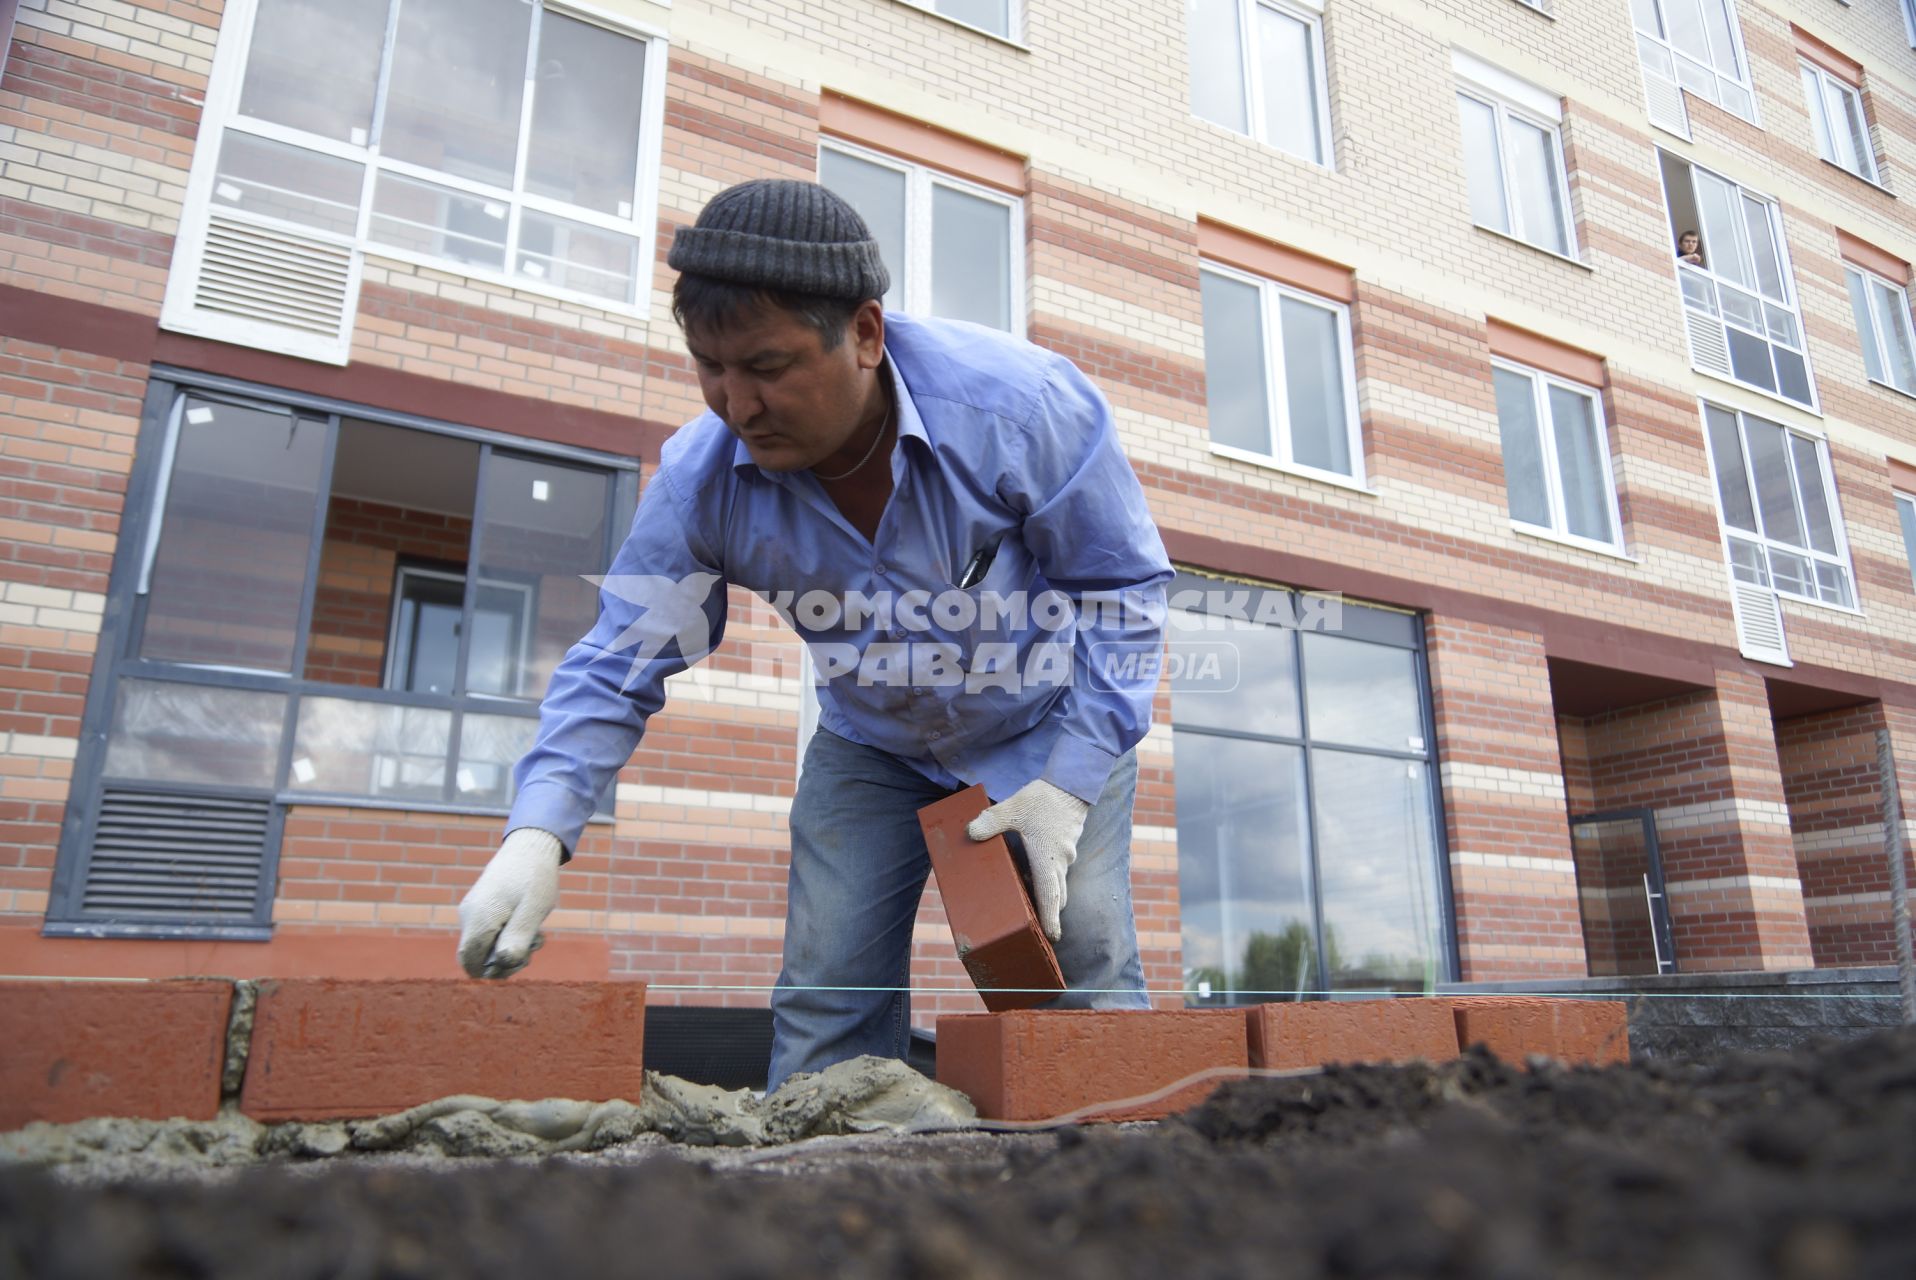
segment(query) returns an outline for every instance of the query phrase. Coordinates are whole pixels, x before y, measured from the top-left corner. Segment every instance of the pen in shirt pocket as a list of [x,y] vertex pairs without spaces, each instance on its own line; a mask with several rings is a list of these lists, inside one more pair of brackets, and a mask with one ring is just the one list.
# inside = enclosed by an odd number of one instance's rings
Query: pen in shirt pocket
[[978,548],[967,563],[956,585],[959,590],[967,590],[981,582],[989,570],[1004,535],[1000,533]]

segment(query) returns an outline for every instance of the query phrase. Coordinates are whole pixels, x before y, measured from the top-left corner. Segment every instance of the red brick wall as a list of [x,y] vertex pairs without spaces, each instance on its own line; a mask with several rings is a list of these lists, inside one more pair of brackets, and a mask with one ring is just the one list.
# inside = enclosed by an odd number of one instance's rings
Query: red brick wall
[[1802,879],[1812,947],[1818,966],[1887,964],[1894,962],[1894,933],[1889,900],[1891,874],[1884,848],[1877,734],[1887,726],[1882,703],[1868,704],[1776,721],[1777,747]]

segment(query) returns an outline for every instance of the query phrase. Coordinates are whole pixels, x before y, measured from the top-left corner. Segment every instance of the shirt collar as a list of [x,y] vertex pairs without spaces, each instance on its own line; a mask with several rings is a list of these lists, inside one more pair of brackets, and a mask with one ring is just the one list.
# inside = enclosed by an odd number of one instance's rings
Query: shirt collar
[[[881,365],[881,374],[889,378],[897,411],[896,429],[899,442],[911,437],[929,448],[929,435],[895,361],[888,350]],[[794,473],[766,471],[756,465],[743,441],[735,439],[733,466],[739,472],[753,471],[765,479],[778,483],[788,483]]]

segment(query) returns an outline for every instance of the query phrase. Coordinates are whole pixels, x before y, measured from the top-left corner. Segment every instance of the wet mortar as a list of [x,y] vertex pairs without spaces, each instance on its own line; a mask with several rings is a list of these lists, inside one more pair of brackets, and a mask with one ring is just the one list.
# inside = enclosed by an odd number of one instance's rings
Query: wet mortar
[[[861,1134],[793,1127],[797,1141],[701,1146],[645,1131],[594,1150],[457,1160],[419,1144],[223,1166],[134,1164],[0,1168],[0,1276],[522,1277],[527,1274],[680,1273],[732,1277],[1236,1277],[1245,1276],[1668,1277],[1905,1280],[1916,1273],[1916,1031],[1905,1031],[1692,1065],[1653,1062],[1605,1069],[1515,1068],[1476,1052],[1444,1066],[1338,1068],[1318,1076],[1230,1083],[1203,1106],[1156,1125],[1097,1126],[1040,1133]],[[395,1126],[423,1134],[439,1116]]]

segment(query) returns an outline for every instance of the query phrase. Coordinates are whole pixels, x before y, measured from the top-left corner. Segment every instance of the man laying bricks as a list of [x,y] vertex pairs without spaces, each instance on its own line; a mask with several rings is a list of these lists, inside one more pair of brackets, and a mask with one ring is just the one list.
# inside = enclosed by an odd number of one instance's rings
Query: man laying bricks
[[889,277],[868,227],[849,204],[820,185],[758,180],[722,191],[673,241],[674,305],[709,410],[670,438],[603,589],[601,618],[553,675],[535,744],[517,766],[518,791],[503,844],[461,904],[460,964],[473,976],[506,977],[526,965],[556,896],[559,868],[664,697],[664,681],[719,643],[730,583],[770,599],[810,646],[821,707],[793,804],[783,969],[772,997],[774,1045],[769,1084],[861,1054],[904,1056],[909,1032],[908,979],[913,920],[929,868],[916,810],[975,782],[995,801],[969,828],[974,839],[1015,831],[1026,850],[1037,908],[1069,987],[1056,1007],[1145,1008],[1129,881],[1130,820],[1137,773],[1134,749],[1150,718],[1159,651],[1170,565],[1102,396],[1069,360],[990,329],[883,312]]

